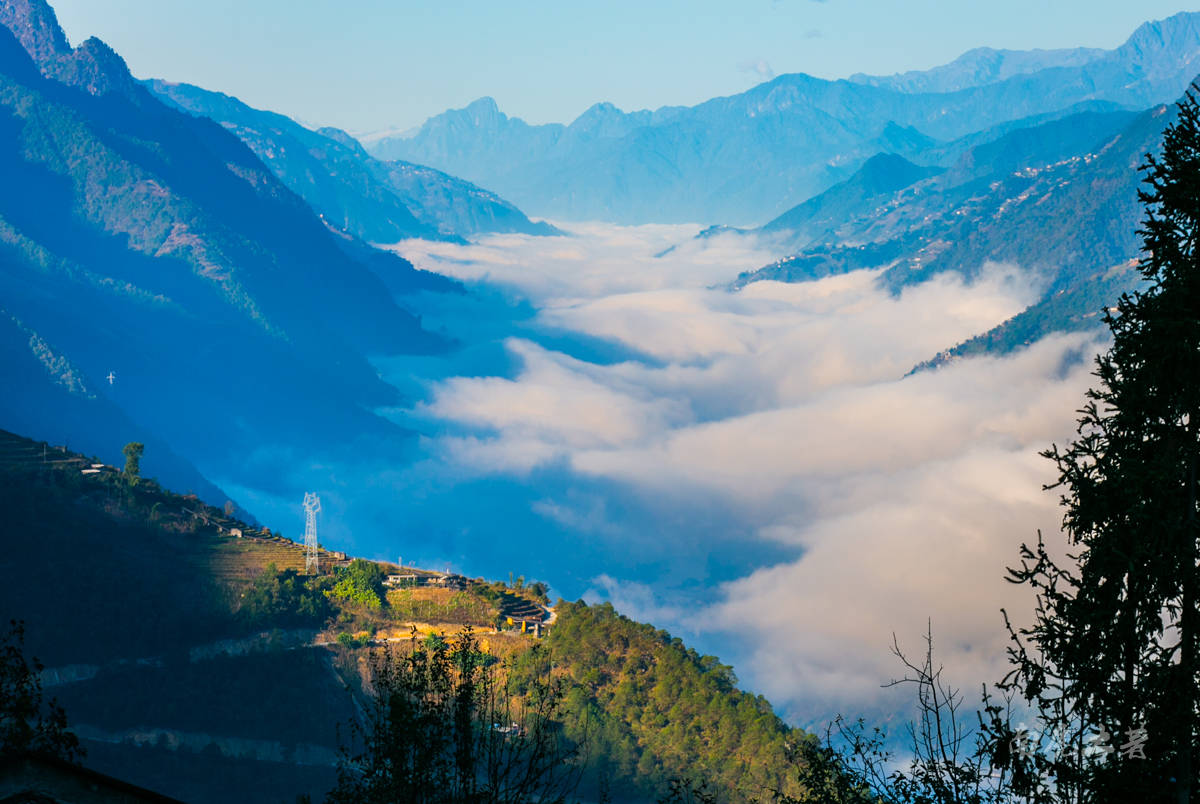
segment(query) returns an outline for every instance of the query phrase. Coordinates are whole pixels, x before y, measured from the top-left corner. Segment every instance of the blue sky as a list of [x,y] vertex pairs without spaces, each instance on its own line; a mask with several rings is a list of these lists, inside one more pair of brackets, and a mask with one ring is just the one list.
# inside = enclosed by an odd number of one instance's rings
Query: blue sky
[[835,79],[855,72],[888,73],[943,64],[971,47],[985,45],[1018,49],[1086,46],[1110,48],[1119,45],[1140,22],[1195,8],[1158,0],[1010,0],[1004,3],[951,0],[619,0],[472,2],[464,0],[347,0],[51,0],[72,43],[96,34],[124,55],[135,75],[185,81],[235,95],[255,106],[276,110],[310,123],[336,125],[357,132],[417,125],[429,116],[486,95],[494,96],[504,111],[533,122],[568,122],[596,101],[611,101],[626,110],[696,102],[744,90],[773,73],[802,72]]

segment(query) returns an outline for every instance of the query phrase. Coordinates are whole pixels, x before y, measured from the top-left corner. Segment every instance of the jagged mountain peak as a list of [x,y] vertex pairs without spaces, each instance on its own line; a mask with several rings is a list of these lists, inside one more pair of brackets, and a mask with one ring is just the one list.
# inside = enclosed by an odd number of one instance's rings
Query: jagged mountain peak
[[447,125],[456,126],[467,125],[478,129],[491,131],[504,126],[509,119],[499,108],[493,97],[485,96],[474,100],[463,108],[452,109],[430,118],[421,126],[420,131]]
[[624,117],[624,113],[620,109],[610,102],[598,102],[589,107],[570,124],[571,129],[589,129],[604,125],[606,122]]
[[92,36],[75,48],[71,48],[52,8],[43,0],[0,0],[0,23],[10,30],[39,68],[43,75],[97,96],[118,93],[132,98],[138,95],[139,89],[124,60],[104,42]]
[[589,107],[577,118],[575,122],[587,121],[595,119],[603,119],[624,114],[617,106],[610,102],[605,101],[595,103]]
[[54,62],[60,57],[70,54],[71,48],[53,10],[45,0],[0,0],[0,25],[7,27],[39,66]]
[[116,93],[129,96],[137,91],[137,83],[130,72],[124,59],[99,38],[91,37],[79,45],[68,58],[62,58],[56,78],[64,82],[95,96]]
[[589,107],[568,126],[568,130],[577,135],[610,136],[622,136],[628,133],[646,113],[629,115],[610,102],[599,102]]
[[1143,62],[1159,53],[1172,53],[1188,47],[1195,47],[1200,41],[1200,12],[1180,12],[1165,19],[1143,23],[1131,35],[1115,52],[1136,63]]
[[469,103],[464,109],[471,111],[499,111],[497,103],[491,96],[483,96]]
[[463,111],[478,120],[482,120],[505,117],[501,112],[495,99],[489,96],[485,96],[475,100],[466,106]]

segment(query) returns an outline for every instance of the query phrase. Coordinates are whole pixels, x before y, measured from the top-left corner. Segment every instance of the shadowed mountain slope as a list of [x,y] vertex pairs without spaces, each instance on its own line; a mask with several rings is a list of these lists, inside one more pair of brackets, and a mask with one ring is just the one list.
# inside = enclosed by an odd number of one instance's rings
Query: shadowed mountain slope
[[867,160],[852,177],[790,210],[757,230],[763,234],[784,233],[793,241],[805,241],[820,235],[870,211],[872,202],[941,172],[942,168],[921,166],[895,154],[879,154]]
[[[388,289],[447,290],[457,287],[440,276],[417,271],[399,257],[387,258],[388,280],[381,279],[238,139],[215,123],[166,107],[132,79],[120,58],[96,39],[70,50],[48,6],[39,0],[2,0],[0,12],[0,175],[0,301],[5,315],[71,365],[86,386],[96,390],[111,371],[117,382],[106,386],[105,399],[132,421],[198,464],[229,461],[272,441],[321,448],[370,433],[373,439],[406,437],[366,408],[396,402],[395,390],[380,381],[367,355],[440,350],[443,341],[422,329],[416,316],[397,305]],[[18,400],[24,422],[77,443],[108,420],[84,405],[78,430],[68,434],[33,394]]]

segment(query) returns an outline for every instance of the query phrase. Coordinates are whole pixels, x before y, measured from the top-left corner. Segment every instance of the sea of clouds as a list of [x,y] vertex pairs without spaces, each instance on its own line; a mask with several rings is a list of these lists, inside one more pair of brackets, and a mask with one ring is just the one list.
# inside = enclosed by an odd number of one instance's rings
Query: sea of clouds
[[420,460],[375,481],[408,503],[415,528],[445,516],[462,522],[460,530],[431,540],[425,554],[479,574],[503,575],[503,567],[527,568],[568,597],[612,601],[622,613],[668,629],[733,663],[744,686],[766,695],[797,723],[817,725],[834,713],[889,712],[904,703],[879,686],[903,670],[889,653],[893,633],[914,654],[931,620],[938,654],[954,683],[970,689],[1001,671],[1005,638],[999,611],[1005,605],[1019,621],[1032,607],[1026,591],[1003,581],[1021,543],[1060,524],[1052,465],[1036,453],[1071,436],[1098,343],[1092,335],[1053,336],[1006,358],[980,357],[909,375],[915,364],[1012,316],[1037,298],[1038,282],[1013,266],[990,265],[972,285],[949,273],[893,296],[879,289],[871,270],[800,284],[760,282],[733,293],[723,287],[738,274],[774,259],[751,239],[733,235],[694,242],[695,227],[571,225],[565,237],[494,236],[471,246],[411,241],[396,248],[419,267],[457,277],[493,306],[462,304],[425,319],[464,341],[464,350],[437,367],[398,361],[379,366],[412,400],[385,414],[422,433]]

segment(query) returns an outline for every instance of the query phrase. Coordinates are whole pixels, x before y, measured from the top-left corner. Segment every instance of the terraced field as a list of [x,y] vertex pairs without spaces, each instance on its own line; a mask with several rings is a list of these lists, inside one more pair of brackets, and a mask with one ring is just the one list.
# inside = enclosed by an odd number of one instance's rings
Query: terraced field
[[388,592],[387,597],[391,618],[417,622],[442,623],[489,628],[495,623],[499,611],[486,601],[468,592],[438,588],[420,587],[412,589],[396,589]]
[[524,597],[505,591],[499,607],[501,617],[507,622],[510,620],[515,623],[525,620],[531,622],[543,622],[545,618],[545,611],[543,607]]
[[68,452],[64,448],[51,446],[44,443],[31,440],[0,429],[0,468],[31,468],[39,466],[72,466],[81,468],[88,463],[83,456]]

